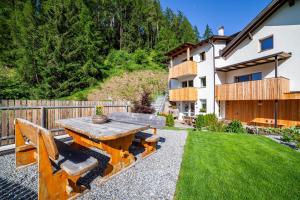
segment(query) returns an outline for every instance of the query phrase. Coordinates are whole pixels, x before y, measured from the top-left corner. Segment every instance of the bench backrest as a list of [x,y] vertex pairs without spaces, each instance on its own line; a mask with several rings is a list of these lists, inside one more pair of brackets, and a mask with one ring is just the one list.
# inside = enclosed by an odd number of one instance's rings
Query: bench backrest
[[165,117],[160,116],[156,116],[152,114],[133,113],[121,112],[114,112],[110,114],[109,114],[108,118],[112,120],[117,121],[129,123],[144,124],[150,125],[151,128],[163,128],[165,125],[166,121]]
[[47,152],[49,156],[52,160],[56,160],[57,159],[59,155],[58,151],[54,138],[53,134],[48,130],[37,125],[27,120],[19,118],[17,118],[16,117],[15,122],[16,129],[20,129],[19,130],[23,136],[27,138],[34,146],[38,146],[37,142],[38,140],[38,134],[41,134],[43,138],[47,151]]

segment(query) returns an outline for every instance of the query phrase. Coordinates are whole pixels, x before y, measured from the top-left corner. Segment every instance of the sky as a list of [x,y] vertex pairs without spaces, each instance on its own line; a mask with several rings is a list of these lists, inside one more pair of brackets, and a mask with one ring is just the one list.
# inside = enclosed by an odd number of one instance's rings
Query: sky
[[241,30],[263,9],[272,1],[270,0],[160,0],[162,8],[164,9],[168,7],[175,11],[179,10],[183,12],[187,17],[193,26],[197,26],[201,36],[203,34],[206,24],[210,26],[216,35],[219,27],[224,26],[225,31],[225,35],[230,35],[237,32]]

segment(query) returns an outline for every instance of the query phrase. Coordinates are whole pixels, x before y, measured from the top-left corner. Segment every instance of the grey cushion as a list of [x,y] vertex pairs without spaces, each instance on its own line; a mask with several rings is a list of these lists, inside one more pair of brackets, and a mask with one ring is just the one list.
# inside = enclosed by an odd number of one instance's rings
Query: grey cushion
[[139,139],[145,140],[147,142],[158,142],[160,138],[156,133],[155,135],[143,132],[140,132],[136,134],[136,138]]
[[98,164],[98,160],[93,157],[86,154],[78,150],[73,149],[67,144],[58,140],[55,140],[59,153],[59,158],[53,162],[62,169],[68,174],[71,176],[75,176],[84,174],[84,173],[89,171],[96,167]]
[[136,124],[144,124],[148,125],[152,128],[159,128],[159,129],[164,127],[166,122],[166,118],[161,116],[156,116],[152,114],[133,113],[119,112],[114,112],[110,114],[109,113],[108,118],[111,120],[129,123]]

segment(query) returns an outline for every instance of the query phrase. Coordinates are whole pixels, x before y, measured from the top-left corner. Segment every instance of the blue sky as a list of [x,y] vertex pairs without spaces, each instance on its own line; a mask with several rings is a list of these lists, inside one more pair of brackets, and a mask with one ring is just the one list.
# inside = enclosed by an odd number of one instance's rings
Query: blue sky
[[192,24],[197,26],[201,35],[203,34],[206,24],[209,24],[215,34],[216,34],[219,27],[223,25],[225,28],[225,35],[229,35],[239,31],[245,27],[257,14],[271,2],[271,0],[160,0],[162,8],[164,9],[168,7],[175,11],[180,10],[186,15]]

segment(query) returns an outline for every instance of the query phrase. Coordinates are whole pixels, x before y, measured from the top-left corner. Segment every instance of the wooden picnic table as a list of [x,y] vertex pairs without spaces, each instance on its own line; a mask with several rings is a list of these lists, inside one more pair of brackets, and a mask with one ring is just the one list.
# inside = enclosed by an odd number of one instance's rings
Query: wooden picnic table
[[74,146],[94,147],[106,151],[110,156],[110,160],[108,165],[104,173],[106,177],[110,176],[129,166],[136,161],[134,155],[129,152],[129,148],[133,141],[136,133],[150,128],[150,125],[145,124],[133,123],[128,123],[111,120],[109,122],[102,124],[92,124],[92,117],[83,117],[81,118],[77,118],[65,119],[56,121],[56,123],[65,129],[66,133],[72,137],[74,142]]

